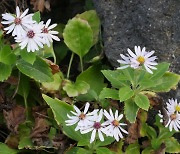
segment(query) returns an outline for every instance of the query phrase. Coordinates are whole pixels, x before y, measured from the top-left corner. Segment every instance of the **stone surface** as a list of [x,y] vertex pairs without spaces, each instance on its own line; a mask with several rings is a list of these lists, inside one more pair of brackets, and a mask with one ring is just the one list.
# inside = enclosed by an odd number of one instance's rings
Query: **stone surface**
[[97,11],[101,19],[103,29],[103,33],[104,47],[105,53],[111,64],[116,67],[118,66],[117,59],[120,58],[119,53],[126,53],[127,48],[133,49],[135,45],[139,45],[142,47],[146,46],[148,50],[155,50],[158,57],[158,61],[167,61],[171,63],[171,71],[178,73],[180,73],[180,0],[93,0]]

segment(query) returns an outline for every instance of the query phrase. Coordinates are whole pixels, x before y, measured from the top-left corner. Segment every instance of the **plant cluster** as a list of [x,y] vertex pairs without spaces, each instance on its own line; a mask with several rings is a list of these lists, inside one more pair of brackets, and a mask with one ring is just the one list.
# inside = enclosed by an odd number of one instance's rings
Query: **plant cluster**
[[[50,25],[50,18],[44,25],[41,21],[39,12],[27,15],[28,9],[21,13],[18,6],[15,14],[6,13],[2,15],[3,20],[2,24],[9,26],[3,29],[9,34],[11,31],[16,43],[12,44],[5,32],[1,30],[0,39],[0,97],[2,98],[0,102],[0,119],[0,134],[3,138],[0,143],[0,153],[23,153],[38,150],[44,152],[73,154],[102,154],[127,153],[125,154],[140,153],[145,154],[166,153],[180,153],[180,145],[176,137],[180,130],[180,101],[174,98],[169,99],[167,103],[157,94],[167,92],[176,88],[180,80],[180,75],[169,71],[170,64],[165,62],[156,63],[157,57],[153,55],[155,51],[148,52],[145,47],[135,46],[134,51],[129,49],[126,55],[120,54],[122,59],[116,60],[121,66],[117,68],[113,69],[103,63],[103,49],[101,37],[100,21],[96,11],[92,10],[86,11],[69,20],[66,25],[60,24],[54,24]],[[63,70],[64,66],[62,60],[67,58],[71,55],[67,69]],[[72,75],[72,65],[75,60],[78,60],[74,63],[77,74]],[[6,126],[10,132],[3,133],[1,126]],[[53,39],[59,41],[58,37],[62,37],[61,41],[53,45]],[[154,118],[151,122],[147,119]],[[152,110],[155,115],[152,115]]]

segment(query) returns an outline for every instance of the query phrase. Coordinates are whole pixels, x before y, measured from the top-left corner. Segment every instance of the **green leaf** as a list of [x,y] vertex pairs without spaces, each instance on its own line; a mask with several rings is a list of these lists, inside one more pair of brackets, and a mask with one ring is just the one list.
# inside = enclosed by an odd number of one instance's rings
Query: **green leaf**
[[8,78],[11,74],[12,69],[11,66],[0,62],[0,81],[4,81],[4,80],[8,79]]
[[56,73],[53,75],[53,77],[54,81],[52,82],[43,82],[42,85],[42,89],[46,92],[52,93],[58,91],[60,88],[62,82],[63,76],[64,75],[60,72]]
[[37,53],[37,55],[43,58],[46,58],[53,57],[54,61],[55,64],[56,62],[56,58],[53,47],[52,42],[49,48],[47,45],[44,45],[44,47],[40,49]]
[[30,135],[31,133],[31,129],[29,125],[29,123],[22,123],[24,124],[20,124],[18,129],[19,129],[20,140],[19,142],[18,149],[22,149],[26,148],[30,149],[34,147],[34,146],[31,139]]
[[115,100],[119,100],[119,95],[117,90],[108,88],[103,88],[103,89],[100,94],[99,97],[100,100],[107,98],[110,98]]
[[133,71],[137,71],[138,73],[138,70],[134,70],[133,68],[129,67],[127,68],[119,71],[122,71],[124,75],[127,79],[128,80],[134,85],[135,79],[134,81],[135,75],[134,77],[135,72]]
[[51,71],[51,69],[50,69],[48,64],[41,58],[37,56],[37,57],[34,63],[33,64],[33,65],[27,62],[22,59],[18,60],[16,66],[17,64],[17,67],[22,73],[39,82],[51,82],[53,81],[53,77]]
[[5,144],[0,142],[0,153],[3,154],[17,154],[18,152],[18,151],[10,148]]
[[149,100],[147,96],[142,94],[138,94],[134,97],[136,98],[134,99],[136,104],[141,108],[147,111],[148,111],[150,104]]
[[0,51],[0,62],[1,62],[8,65],[15,64],[16,60],[16,56],[15,56],[13,52],[12,54],[12,51],[10,47],[11,46],[5,45],[4,45]]
[[105,137],[103,142],[99,140],[96,141],[95,146],[97,147],[109,145],[116,140],[112,137],[108,137],[104,136]]
[[69,114],[73,109],[74,108],[70,105],[62,101],[57,99],[53,99],[49,97],[48,96],[43,94],[43,98],[50,107],[52,109],[54,116],[54,117],[58,125],[62,125],[63,127],[63,133],[69,137],[74,140],[79,141],[83,139],[87,139],[90,140],[89,138],[89,134],[83,134],[85,135],[80,134],[80,132],[79,131],[75,131],[75,127],[77,126],[73,125],[75,126],[66,126],[65,121],[65,120],[69,119],[67,118],[67,114]]
[[38,23],[39,23],[41,19],[40,15],[40,11],[37,11],[37,13],[36,11],[32,17],[32,19],[36,21]]
[[154,80],[155,78],[155,80],[161,77],[165,74],[166,70],[167,72],[169,68],[169,65],[171,64],[164,62],[162,63],[161,63],[156,66],[157,70],[155,70],[154,69],[153,74],[150,78],[152,80]]
[[124,112],[125,112],[126,119],[130,121],[132,123],[134,123],[136,119],[137,114],[139,107],[134,103],[136,102],[132,101],[132,99],[128,99],[130,100],[125,101],[125,108],[124,106],[125,110]]
[[172,138],[167,138],[169,139],[165,140],[166,150],[166,152],[171,153],[180,153],[180,145],[178,141],[173,137],[170,137]]
[[20,78],[20,81],[18,90],[18,94],[20,94],[23,98],[24,96],[25,101],[27,99],[30,89],[30,87],[29,78],[26,76],[22,74]]
[[94,65],[90,67],[79,75],[76,80],[77,81],[83,81],[89,84],[90,85],[90,89],[95,91],[98,96],[104,87],[105,87],[103,74],[102,74],[100,70],[101,68],[101,66],[99,65]]
[[106,77],[109,82],[110,80],[111,85],[116,88],[119,88],[123,86],[126,86],[131,85],[127,82],[127,78],[119,71],[117,70],[111,71],[113,70],[105,70],[101,71],[105,77]]
[[96,154],[113,154],[113,152],[107,148],[105,147],[100,147],[96,149]]
[[87,150],[83,148],[78,147],[74,147],[69,150],[64,153],[66,154],[93,154]]
[[166,72],[162,77],[157,80],[153,81],[156,83],[156,86],[148,89],[151,90],[155,92],[167,92],[176,87],[177,85],[180,80],[180,75],[174,73],[168,72]]
[[130,98],[134,95],[134,91],[129,87],[123,87],[119,89],[119,97],[121,102],[124,101],[128,100]]
[[157,137],[157,134],[155,129],[147,124],[148,123],[142,123],[140,131],[140,135],[143,137],[147,136],[149,139],[153,139]]
[[85,83],[87,82],[81,81],[77,81],[74,83],[70,82],[72,81],[66,80],[64,87],[63,85],[63,90],[66,91],[67,95],[70,97],[75,97],[81,94],[86,94],[88,91],[90,87],[89,84]]
[[89,25],[90,25],[93,32],[93,44],[96,44],[98,40],[100,25],[100,21],[98,16],[95,10],[89,10],[91,11],[87,11],[81,14],[79,14],[76,16],[84,20],[88,21]]
[[83,20],[79,18],[74,18],[71,20],[69,20],[64,30],[64,31],[63,35],[65,44],[71,49],[69,50],[71,50],[82,58],[85,54],[87,54],[89,50],[92,46],[93,40],[93,33],[91,28],[87,21]]
[[140,154],[140,145],[137,143],[133,143],[135,144],[131,144],[127,147],[126,151],[126,154]]
[[145,148],[142,152],[142,154],[155,154],[155,152],[153,148],[152,147],[149,147]]
[[23,60],[31,64],[33,64],[36,59],[36,55],[35,52],[27,52],[26,48],[22,50],[20,50],[20,54]]

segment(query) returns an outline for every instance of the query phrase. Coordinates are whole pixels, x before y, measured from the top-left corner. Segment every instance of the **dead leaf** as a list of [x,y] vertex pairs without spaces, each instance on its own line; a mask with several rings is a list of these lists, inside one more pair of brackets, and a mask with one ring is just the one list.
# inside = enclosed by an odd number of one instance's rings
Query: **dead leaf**
[[4,117],[6,121],[7,126],[10,131],[16,134],[18,133],[18,128],[19,124],[23,123],[24,122],[26,117],[25,116],[25,108],[21,106],[17,105],[15,107],[8,111],[4,110],[3,111]]
[[48,135],[50,128],[50,127],[46,119],[37,117],[35,120],[35,124],[34,129],[33,127],[30,137],[31,135],[32,140],[35,144],[39,146],[46,145],[45,141],[47,142],[49,140]]
[[33,4],[33,10],[36,11],[44,12],[44,10],[50,11],[51,10],[50,5],[51,7],[50,2],[49,0],[31,0],[30,3],[32,6]]
[[58,73],[60,71],[59,66],[54,63],[51,61],[47,59],[45,59],[45,60],[49,65],[51,69],[52,74]]

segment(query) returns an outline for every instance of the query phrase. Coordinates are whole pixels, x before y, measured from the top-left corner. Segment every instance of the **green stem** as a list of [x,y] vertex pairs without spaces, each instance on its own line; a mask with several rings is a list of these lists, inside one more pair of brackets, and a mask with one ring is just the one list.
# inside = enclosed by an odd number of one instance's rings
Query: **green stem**
[[81,72],[83,72],[83,64],[82,57],[80,57],[80,62],[81,68]]
[[67,75],[67,79],[69,79],[70,72],[72,63],[74,57],[74,53],[72,53],[69,64],[68,69]]
[[27,102],[27,99],[25,97],[24,99],[26,112],[26,120],[29,120],[29,110]]

